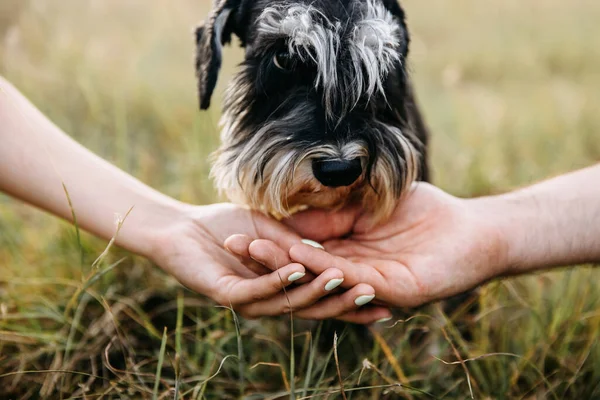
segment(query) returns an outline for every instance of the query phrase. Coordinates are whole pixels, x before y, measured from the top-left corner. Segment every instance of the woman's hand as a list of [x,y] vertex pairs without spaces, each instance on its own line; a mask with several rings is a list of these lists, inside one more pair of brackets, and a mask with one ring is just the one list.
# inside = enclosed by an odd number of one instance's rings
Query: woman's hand
[[[218,204],[198,207],[185,206],[180,217],[160,230],[154,237],[147,256],[190,289],[212,298],[222,305],[231,306],[244,317],[251,318],[282,315],[293,310],[295,317],[306,319],[318,319],[337,318],[346,321],[365,324],[389,317],[390,313],[386,308],[378,307],[360,309],[354,301],[358,298],[366,299],[373,296],[375,292],[371,285],[360,283],[345,286],[349,291],[320,300],[325,296],[334,293],[334,289],[344,281],[344,273],[336,268],[325,268],[308,283],[305,276],[305,268],[300,264],[290,262],[288,250],[293,246],[301,243],[301,238],[286,226],[263,215],[229,204]],[[268,248],[264,256],[272,270],[266,268],[243,253],[237,258],[222,246],[233,233],[237,234],[227,242],[238,249],[248,248],[255,239],[262,238],[257,243],[269,243],[275,245],[280,252],[270,255]],[[302,285],[290,288],[294,282],[307,282]]]
[[[341,315],[345,320],[365,323],[388,315],[389,311],[377,308],[371,316],[366,311],[354,312],[357,307],[349,296],[373,295],[373,288],[365,284],[353,285],[351,291],[324,301],[331,306],[313,307],[314,303],[330,292],[324,289],[340,283],[344,276],[339,269],[326,270],[310,283],[283,293],[284,287],[311,279],[301,264],[291,264],[287,252],[292,245],[300,242],[300,237],[278,222],[232,205],[215,205],[200,207],[183,204],[151,188],[92,153],[70,138],[33,106],[16,88],[0,76],[0,190],[60,217],[72,220],[75,213],[80,228],[107,240],[115,234],[114,215],[129,213],[116,239],[117,245],[151,259],[189,288],[212,298],[223,305],[232,305],[240,314],[250,317],[283,314],[293,307],[296,317],[322,319]],[[223,248],[225,238],[239,232],[244,240],[269,239],[284,249],[285,259],[274,261],[277,271],[271,272],[252,260],[242,261]]]

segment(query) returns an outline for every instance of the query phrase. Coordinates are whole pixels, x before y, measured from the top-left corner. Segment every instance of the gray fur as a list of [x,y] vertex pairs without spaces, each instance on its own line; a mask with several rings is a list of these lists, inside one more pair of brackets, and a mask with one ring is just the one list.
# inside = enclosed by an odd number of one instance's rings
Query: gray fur
[[[370,99],[376,93],[384,94],[383,81],[395,64],[401,62],[398,46],[401,38],[399,25],[379,0],[369,0],[357,6],[356,12],[360,14],[359,20],[348,36],[339,21],[331,21],[311,4],[296,3],[267,7],[261,15],[258,27],[259,32],[266,40],[274,40],[284,38],[288,40],[289,52],[302,58],[311,57],[318,67],[318,73],[315,83],[315,87],[321,86],[324,91],[324,104],[329,117],[342,117],[352,109],[364,94]],[[352,62],[348,65],[343,66],[343,74],[339,70],[340,51],[349,51]],[[335,115],[334,105],[338,101],[344,115]],[[342,85],[348,90],[340,90]]]
[[[300,58],[309,58],[317,67],[313,88],[303,86],[289,92],[289,97],[266,108],[257,99],[260,88],[249,69],[244,69],[233,78],[226,92],[221,135],[221,146],[215,154],[211,174],[218,189],[233,201],[278,216],[287,216],[301,206],[336,208],[358,200],[379,219],[388,216],[394,211],[398,199],[419,176],[422,161],[419,147],[420,136],[414,132],[418,126],[414,120],[402,117],[406,104],[413,106],[412,91],[394,107],[387,103],[384,83],[392,71],[397,70],[396,77],[404,73],[401,47],[405,33],[398,21],[379,0],[357,1],[351,5],[352,24],[330,19],[312,3],[288,2],[268,7],[258,13],[256,28],[257,39],[249,45],[269,48],[282,39],[286,41],[289,53]],[[351,160],[360,159],[363,171],[359,179],[348,187],[325,187],[315,178],[312,165],[314,160]],[[357,104],[363,99],[374,108],[356,110]],[[252,110],[267,111],[268,117],[253,118]],[[389,113],[384,122],[376,110],[385,110]],[[315,135],[313,130],[306,132],[307,128],[317,126],[324,131]],[[324,108],[325,123],[314,123],[319,119]],[[279,108],[285,108],[285,112],[278,113]]]

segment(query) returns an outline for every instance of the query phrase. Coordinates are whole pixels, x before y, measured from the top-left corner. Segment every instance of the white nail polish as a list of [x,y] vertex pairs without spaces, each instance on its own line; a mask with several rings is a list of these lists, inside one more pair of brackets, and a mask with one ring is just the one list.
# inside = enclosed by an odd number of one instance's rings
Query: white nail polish
[[385,317],[387,318],[383,318],[376,321],[376,323],[382,323],[390,321],[393,318],[391,317]]
[[368,303],[374,299],[375,297],[375,295],[364,295],[357,297],[354,302],[358,306],[362,306]]
[[302,239],[301,242],[305,244],[313,247],[319,249],[324,250],[324,247],[320,244],[314,241],[307,239]]
[[290,282],[293,282],[298,280],[304,277],[307,274],[300,272],[296,272],[292,274],[288,277],[288,281]]
[[330,291],[336,288],[342,284],[344,280],[343,278],[339,279],[333,279],[328,282],[325,286],[325,290],[328,291]]

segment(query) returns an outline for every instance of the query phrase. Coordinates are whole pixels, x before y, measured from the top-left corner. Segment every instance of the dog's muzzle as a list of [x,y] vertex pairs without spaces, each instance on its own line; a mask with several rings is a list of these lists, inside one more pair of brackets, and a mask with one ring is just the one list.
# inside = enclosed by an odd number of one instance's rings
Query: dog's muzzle
[[361,160],[358,158],[348,160],[343,160],[339,159],[335,160],[320,159],[312,161],[312,168],[314,176],[323,186],[335,188],[349,186],[353,184],[362,174],[362,167]]

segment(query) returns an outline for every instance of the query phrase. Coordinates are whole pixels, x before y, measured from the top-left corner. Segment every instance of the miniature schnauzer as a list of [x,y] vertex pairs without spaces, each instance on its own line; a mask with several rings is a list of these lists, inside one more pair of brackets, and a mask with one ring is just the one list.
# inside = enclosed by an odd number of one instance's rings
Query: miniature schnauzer
[[426,158],[427,131],[416,103],[407,66],[410,39],[403,9],[395,0],[217,0],[208,20],[196,30],[197,53],[196,64],[201,109],[209,108],[222,60],[222,47],[236,34],[245,50],[245,58],[238,73],[231,82],[225,96],[220,149],[216,153],[212,173],[216,186],[232,200],[281,218],[303,207],[336,208],[351,203],[359,203],[379,220],[389,217],[394,210],[398,200],[414,181],[429,179]]
[[[427,145],[428,132],[416,102],[407,62],[410,39],[403,9],[396,0],[215,0],[214,7],[206,22],[196,30],[196,69],[201,110],[209,108],[222,60],[222,47],[236,35],[245,49],[245,58],[226,92],[222,123],[221,146],[216,153],[212,173],[219,191],[226,193],[231,200],[278,217],[285,217],[303,207],[336,208],[356,202],[380,221],[390,216],[402,196],[416,180],[428,181]],[[465,304],[467,293],[443,304],[447,312],[455,311]]]

